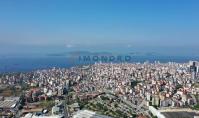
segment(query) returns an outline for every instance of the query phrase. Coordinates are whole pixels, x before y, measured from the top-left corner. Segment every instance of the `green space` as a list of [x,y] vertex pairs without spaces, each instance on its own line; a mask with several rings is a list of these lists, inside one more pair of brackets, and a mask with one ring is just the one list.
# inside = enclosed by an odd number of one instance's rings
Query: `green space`
[[194,110],[199,110],[199,104],[195,105],[193,107]]
[[47,101],[43,101],[40,103],[40,107],[44,108],[48,108],[48,109],[53,107],[55,104],[54,100],[45,100]]
[[106,104],[110,104],[110,100],[107,96],[101,95],[99,99],[101,99],[100,101],[95,99],[96,100],[85,101],[81,101],[77,96],[76,103],[77,101],[80,107],[80,109],[87,109],[98,113],[99,114],[110,116],[116,118],[128,118],[128,115],[132,115],[133,118],[136,117],[136,113],[135,115],[131,110],[129,110],[129,114],[124,113],[124,112],[117,109],[118,107],[118,103],[112,103],[115,109],[114,109],[110,106]]
[[137,84],[141,82],[142,81],[139,81],[135,80],[137,81],[132,81],[131,83],[131,87],[134,88]]

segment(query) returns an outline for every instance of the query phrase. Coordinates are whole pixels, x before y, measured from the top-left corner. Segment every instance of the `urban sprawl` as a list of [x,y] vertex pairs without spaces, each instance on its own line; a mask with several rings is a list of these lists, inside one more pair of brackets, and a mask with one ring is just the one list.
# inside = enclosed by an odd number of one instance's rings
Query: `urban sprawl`
[[199,62],[195,61],[191,61],[186,63],[177,63],[173,62],[163,63],[157,61],[153,63],[146,62],[142,63],[96,63],[92,65],[83,66],[68,68],[56,68],[40,70],[29,72],[7,73],[0,73],[0,117],[9,118],[69,118],[195,118],[199,117]]

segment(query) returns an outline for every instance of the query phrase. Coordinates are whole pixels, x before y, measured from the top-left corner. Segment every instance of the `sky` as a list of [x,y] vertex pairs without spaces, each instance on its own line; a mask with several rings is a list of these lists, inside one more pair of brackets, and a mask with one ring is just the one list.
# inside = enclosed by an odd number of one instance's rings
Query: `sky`
[[70,51],[85,51],[130,52],[153,52],[164,55],[199,56],[199,0],[0,0],[0,55],[19,55],[36,54],[59,53]]

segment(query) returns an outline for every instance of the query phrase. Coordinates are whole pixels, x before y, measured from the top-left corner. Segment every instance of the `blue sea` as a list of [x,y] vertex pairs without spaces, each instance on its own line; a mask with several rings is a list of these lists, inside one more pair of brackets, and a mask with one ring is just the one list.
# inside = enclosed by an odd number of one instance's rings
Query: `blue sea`
[[[9,72],[25,72],[32,71],[40,69],[46,69],[55,67],[60,68],[69,68],[74,66],[78,66],[92,64],[96,62],[94,61],[82,61],[78,59],[80,58],[75,58],[60,56],[44,56],[42,57],[0,57],[0,73]],[[174,62],[183,63],[192,60],[198,61],[199,59],[199,58],[195,57],[185,57],[171,56],[173,57],[167,56],[134,56],[129,63],[136,62],[142,62],[147,61],[151,62],[158,61],[165,63],[166,62]],[[115,63],[120,63],[122,62],[115,61]]]

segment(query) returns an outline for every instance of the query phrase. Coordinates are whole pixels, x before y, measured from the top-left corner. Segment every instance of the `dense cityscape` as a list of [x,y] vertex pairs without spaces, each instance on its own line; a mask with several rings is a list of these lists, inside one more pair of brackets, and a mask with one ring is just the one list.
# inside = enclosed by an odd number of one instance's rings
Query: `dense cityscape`
[[146,62],[142,63],[101,63],[101,62],[90,65],[68,68],[58,68],[46,69],[29,72],[7,73],[1,73],[0,78],[0,116],[5,118],[9,117],[24,118],[156,118],[195,118],[199,117],[199,62],[195,61],[191,61],[186,63],[177,63],[173,62],[163,63],[157,61],[153,63]]
[[199,0],[0,0],[0,118],[199,118]]

